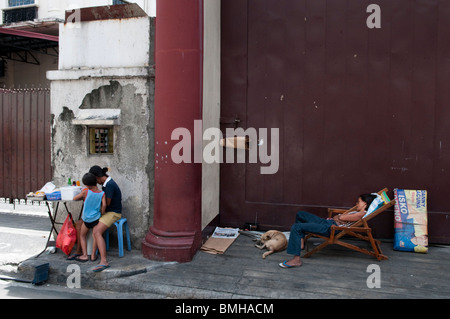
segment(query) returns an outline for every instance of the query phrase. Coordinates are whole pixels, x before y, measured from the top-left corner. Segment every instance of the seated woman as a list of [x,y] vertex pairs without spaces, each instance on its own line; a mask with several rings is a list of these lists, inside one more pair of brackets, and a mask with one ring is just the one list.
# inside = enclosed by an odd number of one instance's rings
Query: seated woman
[[93,272],[100,272],[110,267],[106,257],[106,244],[103,235],[103,233],[117,221],[121,219],[122,215],[122,194],[120,189],[116,182],[111,177],[107,175],[108,168],[102,168],[96,165],[90,168],[89,172],[96,176],[98,183],[102,185],[102,188],[105,193],[106,201],[106,213],[99,219],[99,223],[94,228],[93,233],[100,255],[100,261],[99,265],[93,268]]
[[280,267],[287,268],[298,267],[302,265],[302,262],[300,257],[301,251],[304,247],[304,241],[305,233],[314,233],[319,235],[328,236],[330,235],[330,229],[332,225],[340,225],[361,219],[366,213],[366,211],[376,196],[371,194],[361,194],[356,203],[356,210],[345,214],[341,214],[337,215],[332,218],[324,219],[310,213],[302,211],[298,212],[296,216],[295,224],[292,226],[288,243],[287,253],[294,256],[291,260],[279,264]]

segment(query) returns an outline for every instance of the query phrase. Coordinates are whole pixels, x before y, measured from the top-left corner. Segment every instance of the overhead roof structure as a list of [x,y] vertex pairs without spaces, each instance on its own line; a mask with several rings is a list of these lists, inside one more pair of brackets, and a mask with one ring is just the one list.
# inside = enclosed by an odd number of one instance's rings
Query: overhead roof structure
[[0,27],[0,58],[12,60],[39,65],[40,63],[37,57],[36,53],[40,53],[57,57],[58,55],[59,37],[57,36],[34,32],[9,28]]
[[[6,60],[6,59],[39,65],[40,63],[36,53],[39,53],[58,57],[59,37],[53,34],[58,34],[58,23],[63,21],[35,21],[20,22],[0,27],[0,60]],[[76,9],[77,13],[74,16],[74,10],[66,10],[65,23],[82,22],[97,20],[122,19],[141,17],[148,16],[137,4],[124,4],[117,5]],[[70,21],[71,17],[75,17],[74,21]]]

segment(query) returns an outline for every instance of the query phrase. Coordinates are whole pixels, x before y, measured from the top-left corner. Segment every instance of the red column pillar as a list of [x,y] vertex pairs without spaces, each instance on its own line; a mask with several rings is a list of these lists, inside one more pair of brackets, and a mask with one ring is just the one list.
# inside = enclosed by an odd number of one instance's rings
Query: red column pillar
[[[180,141],[171,141],[171,135],[175,128],[187,128],[191,133],[193,143],[194,131],[194,120],[202,119],[203,29],[203,0],[157,0],[156,35],[155,51],[156,57],[155,96],[155,174],[154,197],[154,222],[142,243],[143,256],[153,260],[185,262],[190,261],[201,245],[201,177],[202,171],[201,164],[191,163],[175,164],[171,158],[172,148]],[[191,154],[194,155],[194,146],[192,142]]]

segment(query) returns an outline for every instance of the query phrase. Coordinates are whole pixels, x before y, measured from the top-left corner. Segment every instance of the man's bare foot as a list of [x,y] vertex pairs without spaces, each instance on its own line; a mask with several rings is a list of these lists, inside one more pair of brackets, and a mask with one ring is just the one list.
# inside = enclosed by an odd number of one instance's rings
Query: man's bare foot
[[284,261],[284,262],[279,264],[280,267],[285,268],[289,268],[298,267],[302,266],[302,262],[300,256],[295,256],[294,258],[288,261]]

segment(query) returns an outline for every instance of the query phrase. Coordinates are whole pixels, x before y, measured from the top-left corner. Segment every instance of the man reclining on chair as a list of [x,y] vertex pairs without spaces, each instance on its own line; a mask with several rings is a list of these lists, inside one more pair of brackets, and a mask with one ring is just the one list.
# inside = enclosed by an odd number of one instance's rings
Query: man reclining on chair
[[376,197],[376,195],[370,194],[363,194],[358,197],[356,204],[356,210],[348,213],[344,215],[342,214],[337,215],[332,218],[325,219],[304,211],[297,212],[295,223],[292,227],[290,233],[287,250],[287,253],[295,256],[290,260],[279,264],[280,267],[285,268],[299,267],[303,264],[300,257],[301,251],[304,247],[304,241],[305,233],[314,233],[319,235],[330,236],[330,227],[333,225],[343,225],[349,222],[354,222],[360,220],[366,213],[366,211],[372,202]]

